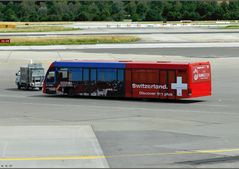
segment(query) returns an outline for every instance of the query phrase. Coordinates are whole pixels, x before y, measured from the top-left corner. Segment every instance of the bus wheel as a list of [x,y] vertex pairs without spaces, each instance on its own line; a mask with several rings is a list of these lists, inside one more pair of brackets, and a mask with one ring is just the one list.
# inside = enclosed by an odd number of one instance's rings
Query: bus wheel
[[71,96],[75,96],[74,89],[75,88],[69,88],[67,94],[69,95],[67,96],[73,97]]

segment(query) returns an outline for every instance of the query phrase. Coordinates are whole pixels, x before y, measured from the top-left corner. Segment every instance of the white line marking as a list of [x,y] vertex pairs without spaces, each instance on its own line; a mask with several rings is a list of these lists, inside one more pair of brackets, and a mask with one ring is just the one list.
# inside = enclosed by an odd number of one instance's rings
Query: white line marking
[[69,49],[67,50],[87,49],[103,49],[122,48],[128,48],[126,49],[133,48],[193,48],[208,47],[206,48],[215,47],[239,47],[239,43],[235,42],[229,43],[231,42],[227,43],[221,42],[223,43],[144,43],[126,44],[103,44],[83,45],[63,45],[43,46],[0,46],[0,50],[4,51],[15,50],[64,50]]

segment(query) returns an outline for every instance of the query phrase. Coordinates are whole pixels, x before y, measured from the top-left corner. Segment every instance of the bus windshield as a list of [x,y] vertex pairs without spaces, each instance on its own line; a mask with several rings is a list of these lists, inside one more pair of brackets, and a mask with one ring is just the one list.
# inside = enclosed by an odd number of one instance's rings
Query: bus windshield
[[54,82],[55,78],[55,71],[49,71],[47,75],[46,80],[48,82]]

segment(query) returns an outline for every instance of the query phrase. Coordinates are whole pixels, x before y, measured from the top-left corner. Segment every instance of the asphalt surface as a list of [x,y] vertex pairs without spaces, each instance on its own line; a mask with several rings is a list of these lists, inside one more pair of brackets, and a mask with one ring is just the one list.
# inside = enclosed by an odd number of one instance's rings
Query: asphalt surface
[[[207,49],[183,49],[174,48],[172,49],[167,49],[166,54],[171,51],[175,55],[184,55],[184,52],[193,53],[193,57],[168,56],[154,55],[163,49],[141,49],[129,49],[125,50],[117,49],[106,49],[103,54],[98,50],[82,50],[89,53],[80,53],[80,51],[66,51],[59,53],[52,51],[29,51],[13,52],[10,56],[8,51],[1,51],[0,56],[0,124],[7,127],[18,126],[63,126],[61,127],[86,125],[92,127],[104,154],[103,158],[107,160],[109,167],[215,167],[238,167],[239,144],[238,125],[239,116],[238,111],[239,99],[238,80],[238,70],[239,58],[230,56],[236,56],[237,49],[231,48],[216,48],[210,51],[211,55],[216,56],[221,53],[225,57],[217,58],[201,58],[203,50],[208,51]],[[188,60],[193,61],[210,60],[212,65],[213,87],[213,96],[207,97],[177,101],[143,100],[109,99],[77,97],[71,98],[63,96],[52,96],[44,95],[38,91],[31,91],[17,90],[14,82],[15,78],[14,76],[19,66],[27,64],[30,59],[42,62],[46,69],[52,61],[62,59],[75,59],[115,59],[124,58],[142,60]],[[14,160],[7,163],[0,160],[0,165],[9,165],[13,167],[18,167]],[[102,155],[86,154],[95,159],[101,158]],[[72,165],[66,158],[61,160],[63,164],[68,163],[68,167]],[[41,166],[43,160],[35,159],[36,163]],[[47,158],[52,158],[46,152],[41,155]],[[87,163],[87,159],[78,161],[80,164]],[[21,160],[26,164],[32,162],[26,159]],[[92,148],[93,145],[85,145],[84,148]],[[56,151],[54,155],[58,156],[62,155]],[[53,165],[53,161],[47,161],[47,163]],[[32,157],[23,153],[22,156]],[[32,147],[26,147],[30,152]],[[2,151],[9,152],[11,148]],[[40,149],[47,145],[41,145]],[[13,156],[18,157],[16,152]],[[5,130],[10,131],[6,127]],[[1,134],[0,138],[4,138]],[[131,52],[135,54],[128,54]]]
[[[79,35],[138,35],[142,41],[130,44],[121,44],[57,46],[29,47],[1,47],[0,61],[0,167],[68,167],[191,167],[238,167],[239,146],[238,142],[239,136],[237,132],[239,116],[237,112],[239,103],[237,98],[239,94],[238,89],[238,30],[216,29],[188,27],[174,28],[166,28],[94,29],[89,29],[72,32],[28,33],[20,33],[0,34],[0,36],[56,36]],[[212,97],[207,97],[176,101],[154,100],[112,99],[78,97],[52,96],[45,95],[38,91],[31,91],[17,90],[14,81],[16,72],[20,66],[25,66],[31,59],[35,62],[42,62],[46,70],[51,62],[63,59],[89,59],[95,60],[99,59],[112,60],[150,60],[211,61],[213,77],[213,93]]]
[[143,32],[139,32],[137,28],[136,31],[128,31],[128,29],[122,29],[122,31],[112,32],[104,32],[105,30],[98,31],[92,32],[76,31],[72,32],[68,31],[69,32],[49,33],[10,33],[0,33],[0,36],[6,37],[17,36],[24,36],[22,37],[29,36],[47,36],[56,35],[60,36],[79,35],[93,35],[91,34],[98,35],[110,35],[108,34],[115,35],[131,35],[150,34],[170,34],[174,34],[172,35],[179,34],[223,34],[234,34],[239,33],[239,31],[238,30],[230,31],[226,30],[210,31],[203,31],[181,32],[168,32],[152,31],[144,32],[144,30],[141,31]]
[[[0,126],[0,132],[1,136],[0,145],[0,154],[1,152],[0,162],[1,168],[53,168],[57,167],[72,168],[107,168],[108,164],[105,158],[91,158],[98,156],[103,156],[103,152],[93,131],[91,126],[45,126],[16,126]],[[87,160],[87,162],[80,162],[83,160]],[[92,156],[87,156],[89,154]]]
[[[44,49],[40,48],[36,48],[30,47],[29,49],[27,48],[10,48],[9,47],[10,51],[2,50],[6,52],[6,55],[11,55],[11,51],[14,52],[20,51],[23,52],[31,51],[34,52],[40,51],[38,52],[51,52],[56,53],[58,52],[59,57],[61,57],[61,52],[62,54],[69,53],[73,53],[72,55],[72,59],[74,59],[74,56],[78,56],[79,54],[86,53],[90,53],[88,54],[95,53],[92,55],[99,54],[105,54],[106,58],[109,55],[115,55],[117,59],[123,57],[127,59],[128,58],[123,56],[133,55],[137,55],[141,58],[145,55],[150,55],[155,57],[156,59],[158,55],[163,56],[183,56],[189,58],[223,58],[238,57],[239,49],[238,47],[188,47],[184,46],[186,47],[163,47],[147,48],[141,47],[143,48],[121,48],[123,47],[115,48],[94,48],[90,49],[78,48],[72,48],[63,47],[66,48],[60,47],[52,49],[50,47],[49,49],[45,48]],[[0,52],[2,49],[4,48],[0,48]]]
[[150,54],[151,55],[162,55],[169,56],[167,55],[174,56],[179,56],[177,55],[188,57],[207,58],[215,58],[234,57],[238,57],[239,52],[239,48],[237,47],[205,47],[189,48],[185,47],[183,48],[133,48],[125,49],[121,48],[115,49],[84,49],[78,50],[79,52],[94,53],[102,53],[121,54],[129,54],[146,55]]

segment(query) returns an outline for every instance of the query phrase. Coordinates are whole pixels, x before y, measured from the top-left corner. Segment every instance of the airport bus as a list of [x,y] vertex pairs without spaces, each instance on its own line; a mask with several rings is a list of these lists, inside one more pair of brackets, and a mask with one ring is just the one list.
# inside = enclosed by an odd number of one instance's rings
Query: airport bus
[[131,98],[146,98],[169,99],[175,99],[190,98],[206,96],[211,96],[211,67],[209,62],[181,62],[159,61],[153,62],[127,61],[83,61],[75,60],[73,61],[56,61],[51,64],[46,74],[43,86],[43,93],[50,94],[60,94],[72,96],[78,95],[83,96],[115,97],[120,98],[124,97]]

